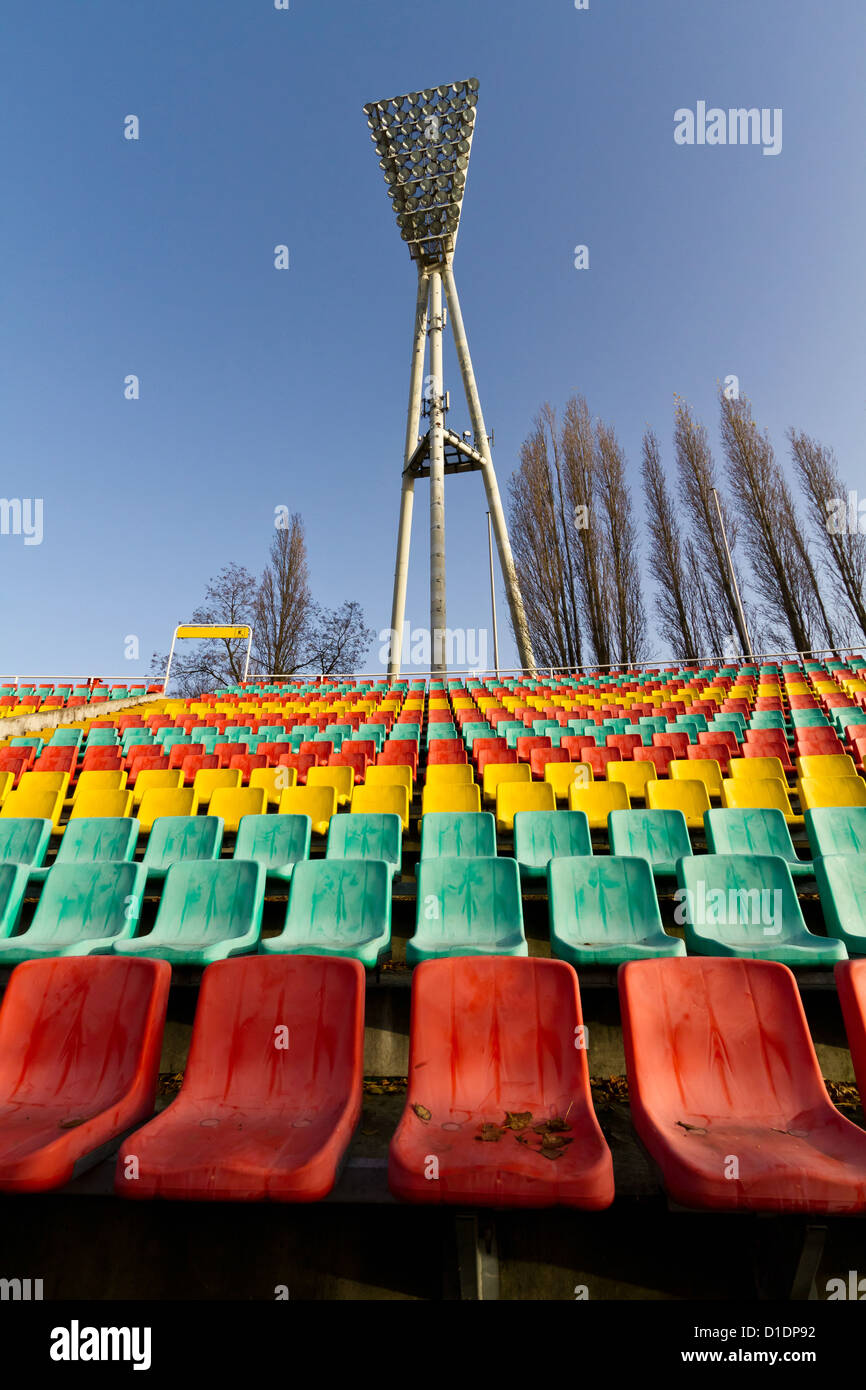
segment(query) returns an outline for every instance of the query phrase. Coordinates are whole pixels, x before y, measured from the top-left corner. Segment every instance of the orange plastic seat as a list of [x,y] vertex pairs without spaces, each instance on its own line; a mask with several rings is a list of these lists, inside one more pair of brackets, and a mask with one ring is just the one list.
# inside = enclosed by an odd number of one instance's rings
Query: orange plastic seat
[[787,966],[766,961],[692,957],[628,963],[619,969],[619,988],[632,1120],[642,1141],[659,1166],[668,1195],[683,1206],[706,1209],[828,1213],[859,1212],[866,1208],[866,1133],[835,1109],[826,1091],[793,974]]

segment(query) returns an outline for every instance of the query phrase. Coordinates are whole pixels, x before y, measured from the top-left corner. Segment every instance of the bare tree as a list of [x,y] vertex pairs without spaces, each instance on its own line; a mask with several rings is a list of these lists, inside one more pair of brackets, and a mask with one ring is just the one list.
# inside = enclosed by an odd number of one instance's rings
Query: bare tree
[[[679,496],[691,525],[693,547],[692,572],[699,589],[704,622],[703,636],[714,655],[726,650],[729,634],[736,632],[743,650],[748,647],[748,635],[741,620],[719,525],[714,490],[716,490],[732,556],[736,546],[737,528],[719,488],[715,466],[705,427],[695,420],[687,404],[677,398],[674,437]],[[737,572],[737,583],[742,592],[742,580]]]
[[630,489],[626,483],[625,460],[613,428],[599,421],[596,428],[595,496],[600,521],[604,528],[608,583],[607,605],[609,617],[611,657],[617,663],[627,666],[646,657],[646,615],[643,600],[637,544],[637,528],[634,521]]
[[738,504],[748,545],[754,587],[766,605],[772,644],[781,649],[792,643],[797,651],[807,651],[834,642],[835,635],[818,586],[815,570],[797,514],[792,493],[777,461],[767,433],[760,433],[746,397],[733,399],[720,392],[721,435],[732,493]]
[[578,540],[576,570],[581,615],[589,637],[594,660],[601,665],[611,664],[611,633],[609,599],[611,584],[606,530],[596,517],[596,440],[589,408],[582,395],[568,400],[564,415],[561,442],[567,499],[571,509]]
[[311,615],[312,598],[309,583],[309,573],[303,523],[299,514],[293,513],[282,527],[276,529],[270,548],[269,558],[259,586],[255,615],[255,651],[258,668],[269,673],[289,673],[299,668],[304,656],[304,642]]
[[355,600],[346,600],[337,609],[327,609],[314,604],[311,609],[305,636],[306,652],[303,664],[306,669],[315,665],[320,674],[350,674],[358,670],[374,636],[373,630],[367,627],[361,606]]
[[849,621],[844,624],[848,637],[852,621],[862,638],[866,640],[866,535],[848,514],[848,492],[840,477],[837,461],[832,451],[804,433],[790,428],[787,435],[798,476],[807,500],[809,515],[837,596]]
[[[176,647],[172,661],[170,677],[172,688],[187,697],[205,690],[238,685],[243,678],[248,644],[247,639],[207,639]],[[256,579],[243,567],[232,563],[224,567],[206,586],[204,602],[195,609],[189,621],[192,626],[236,626],[252,622],[256,609],[258,586]],[[168,654],[153,653],[150,674],[163,677],[168,661]]]
[[673,654],[678,660],[695,661],[699,655],[701,624],[700,594],[695,582],[695,558],[693,545],[684,531],[682,515],[678,511],[668,488],[661,460],[658,441],[652,430],[644,434],[642,449],[642,471],[651,544],[649,566],[656,584],[655,603],[661,637],[670,643]]

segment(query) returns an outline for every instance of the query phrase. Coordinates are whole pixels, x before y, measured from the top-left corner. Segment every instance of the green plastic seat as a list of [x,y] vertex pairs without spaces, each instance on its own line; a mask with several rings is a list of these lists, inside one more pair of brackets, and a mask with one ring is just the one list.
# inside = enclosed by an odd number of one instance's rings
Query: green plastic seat
[[647,858],[638,856],[585,856],[551,859],[547,872],[551,944],[554,955],[575,965],[601,964],[616,965],[626,961],[650,958],[683,956],[687,953],[683,940],[664,933],[650,865]]
[[33,871],[41,869],[49,845],[53,827],[52,820],[32,817],[11,817],[7,819],[0,818],[0,863],[17,864],[24,866]]
[[715,854],[773,855],[783,858],[788,865],[793,878],[800,880],[814,878],[814,865],[798,858],[783,811],[776,808],[719,808],[704,813],[704,820],[708,852]]
[[17,929],[29,876],[29,867],[25,864],[8,861],[0,864],[0,950]]
[[262,939],[259,950],[267,954],[301,954],[350,956],[372,970],[390,949],[391,933],[391,867],[384,861],[365,859],[320,859],[301,862],[295,865],[284,927],[279,935]]
[[133,859],[139,834],[139,821],[132,817],[83,817],[70,820],[66,827],[54,863],[92,863],[102,861],[129,861]]
[[519,873],[516,860],[508,858],[439,857],[422,860],[418,868],[416,932],[406,945],[407,962],[413,965],[425,960],[453,956],[492,955],[527,956],[528,948],[524,933]]
[[848,806],[807,809],[804,816],[805,827],[814,858],[836,855],[847,855],[866,854],[866,807]]
[[714,855],[708,854],[678,860],[677,869],[679,887],[675,920],[684,926],[688,950],[697,954],[771,960],[791,966],[828,966],[848,957],[842,941],[820,937],[807,931],[788,864],[779,856]]
[[428,812],[421,818],[421,860],[441,857],[496,857],[497,850],[495,818],[491,812]]
[[690,837],[684,813],[676,809],[631,809],[610,811],[608,815],[608,832],[611,855],[644,858],[649,864],[655,877],[675,877],[677,860],[692,854]]
[[118,953],[166,960],[174,965],[205,966],[214,961],[256,952],[260,939],[266,875],[262,865],[247,860],[188,860],[171,865],[165,877],[158,913],[151,933],[117,946]]
[[371,859],[384,861],[390,865],[393,875],[400,873],[402,862],[402,820],[399,814],[387,812],[357,813],[331,816],[326,851],[326,859]]
[[172,865],[189,860],[215,860],[220,857],[224,827],[222,817],[204,815],[200,816],[160,816],[155,819],[150,833],[142,862],[149,877],[162,880]]
[[290,881],[296,863],[310,858],[312,819],[306,815],[286,813],[281,815],[249,814],[241,817],[234,847],[234,857],[253,861],[263,866],[269,878]]
[[71,729],[58,727],[54,732],[47,746],[51,747],[64,746],[69,746],[78,747],[81,743],[83,734],[81,729]]
[[86,748],[113,746],[119,742],[117,734],[114,729],[104,728],[92,728],[86,737]]
[[137,928],[145,880],[143,867],[132,862],[109,862],[61,864],[52,867],[46,877],[32,922],[27,930],[0,942],[0,964],[13,964],[33,958],[72,955],[108,954],[119,941],[127,944]]
[[523,879],[546,880],[547,866],[553,858],[592,855],[592,849],[590,829],[587,814],[581,811],[556,810],[518,811],[514,817],[514,855]]
[[851,955],[866,956],[866,856],[843,854],[816,858],[814,865],[825,925],[828,935],[839,939]]

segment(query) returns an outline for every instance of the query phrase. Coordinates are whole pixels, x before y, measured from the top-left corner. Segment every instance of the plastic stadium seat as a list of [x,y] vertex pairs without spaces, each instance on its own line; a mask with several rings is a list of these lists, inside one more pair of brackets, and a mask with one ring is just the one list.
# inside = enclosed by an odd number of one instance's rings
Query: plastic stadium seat
[[666,747],[651,746],[634,749],[633,761],[637,763],[650,762],[655,768],[657,777],[664,777],[668,775],[669,766],[675,755],[674,750]]
[[777,778],[757,779],[735,777],[730,779],[723,779],[722,788],[722,806],[728,808],[755,808],[778,809],[789,824],[801,823],[802,817],[794,814],[791,805],[787,785]]
[[100,1157],[102,1148],[145,1120],[153,1113],[171,969],[162,963],[107,958],[67,959],[29,961],[13,970],[0,1009],[0,1189],[9,1192],[39,1192],[62,1186]]
[[267,794],[264,788],[241,787],[220,787],[213,791],[209,804],[209,814],[221,819],[225,831],[236,833],[242,818],[247,815],[263,815],[267,809]]
[[0,810],[0,818],[25,819],[29,818],[50,820],[54,829],[58,827],[63,808],[63,791],[36,791],[19,787],[7,795]]
[[774,808],[720,808],[705,813],[705,824],[708,852],[715,854],[775,855],[784,859],[794,879],[809,879],[814,877],[814,864],[798,858],[783,812]]
[[139,822],[127,814],[116,817],[98,815],[92,818],[80,817],[71,818],[67,824],[54,863],[92,863],[102,861],[131,861],[134,856],[139,833]]
[[142,769],[135,774],[133,783],[133,772],[130,770],[129,779],[130,785],[133,785],[133,795],[134,805],[139,806],[147,793],[153,791],[174,791],[183,789],[183,772],[179,769],[173,769],[149,767]]
[[334,1186],[342,1160],[360,1116],[363,1084],[364,975],[357,961],[308,957],[273,959],[259,957],[211,966],[203,977],[184,1082],[177,1099],[156,1118],[124,1142],[118,1157],[114,1190],[123,1197],[204,1200],[311,1202],[323,1198]]
[[641,761],[615,761],[608,764],[606,770],[606,781],[621,783],[626,787],[630,799],[637,799],[641,800],[645,798],[647,783],[656,779],[656,770],[651,762]]
[[654,875],[662,878],[676,876],[676,861],[693,853],[685,816],[681,810],[646,809],[613,810],[608,817],[608,830],[611,855],[642,858],[649,863]]
[[101,791],[114,790],[125,790],[127,785],[127,773],[121,767],[114,769],[101,768],[97,769],[89,768],[81,771],[75,783],[75,787],[72,798],[73,805],[83,793],[95,790]]
[[235,858],[215,861],[192,860],[176,863],[169,868],[163,885],[156,919],[151,933],[122,943],[117,949],[120,953],[166,960],[171,964],[203,967],[214,961],[256,952],[260,936],[265,888],[265,869],[258,863]]
[[409,831],[409,796],[405,787],[401,786],[366,786],[356,787],[352,795],[351,814],[395,814],[399,816],[404,830]]
[[165,815],[156,819],[150,832],[142,862],[148,876],[161,880],[173,864],[190,860],[214,860],[219,858],[223,836],[223,824],[219,818],[212,816],[180,815]]
[[17,864],[36,870],[41,869],[50,841],[53,825],[52,820],[45,818],[25,817],[16,819],[11,818],[0,819],[0,864]]
[[311,766],[306,773],[306,786],[316,786],[333,787],[337,795],[338,806],[350,805],[355,783],[355,769],[345,763],[332,762],[328,765]]
[[[630,799],[626,788],[623,784],[605,781],[586,786],[572,784],[569,791],[569,810],[586,813],[591,831],[607,830],[608,814],[614,810],[626,810],[630,808]],[[649,782],[647,787],[653,787],[657,783]]]
[[710,809],[710,802],[706,784],[700,780],[657,779],[647,785],[647,808],[654,810],[680,810],[685,817],[687,826],[690,830],[703,830],[703,814]]
[[391,947],[391,868],[386,862],[367,859],[301,861],[294,868],[284,929],[279,935],[261,939],[260,950],[267,954],[331,955],[351,957],[372,970]]
[[327,787],[316,787],[297,786],[286,788],[281,795],[279,805],[279,814],[307,815],[310,819],[313,833],[317,835],[327,835],[331,817],[337,813],[337,801],[335,789]]
[[552,784],[545,781],[528,783],[519,782],[499,784],[496,797],[496,825],[499,832],[509,833],[513,831],[515,814],[523,812],[556,812],[556,798]]
[[224,767],[217,769],[206,769],[196,773],[193,783],[193,788],[198,804],[208,807],[213,794],[218,790],[239,788],[242,784],[242,777],[240,769]]
[[268,877],[290,881],[295,864],[310,858],[311,834],[310,816],[289,814],[277,815],[245,815],[240,824],[234,848],[234,858],[253,861],[263,866]]
[[546,882],[548,864],[556,857],[592,855],[592,847],[589,823],[585,813],[578,811],[546,811],[520,811],[514,817],[514,854],[522,878]]
[[70,822],[80,818],[91,819],[101,817],[116,818],[131,817],[133,805],[133,790],[105,790],[89,789],[80,792],[73,800],[69,818]]
[[866,961],[839,962],[834,968],[835,979],[841,1007],[856,1079],[862,1102],[866,1099]]
[[191,742],[183,741],[174,743],[171,747],[169,753],[169,769],[182,768],[186,759],[192,757],[205,755],[205,747],[203,742]]
[[834,776],[804,777],[799,780],[798,785],[801,806],[804,812],[810,809],[845,806],[856,807],[866,807],[866,779],[856,776]]
[[784,859],[772,855],[708,854],[678,861],[679,905],[674,919],[684,924],[686,943],[691,953],[771,960],[791,965],[820,967],[845,958],[846,952],[841,942],[811,934],[806,928],[789,868]]
[[490,812],[431,812],[426,813],[421,820],[421,859],[440,857],[495,857],[497,852],[495,818]]
[[804,819],[810,846],[814,857],[844,854],[866,854],[866,807],[847,807],[835,808],[829,807],[806,811]]
[[756,780],[777,779],[786,787],[786,770],[781,760],[775,756],[746,756],[731,759],[729,766],[729,777],[740,779]]
[[668,730],[662,733],[652,733],[652,746],[672,750],[673,756],[679,759],[685,759],[690,742],[688,733],[684,731]]
[[610,1206],[614,1195],[613,1163],[592,1105],[585,1048],[573,1045],[584,1030],[576,973],[562,961],[492,958],[439,960],[420,965],[412,981],[408,1094],[401,1121],[390,1145],[388,1181],[392,1193],[409,1202],[468,1206],[534,1208],[558,1205],[596,1210]]
[[714,759],[673,759],[669,766],[669,777],[672,782],[699,781],[705,785],[709,798],[720,798],[722,789],[722,771],[719,763]]
[[616,857],[609,855],[550,859],[547,873],[552,954],[575,965],[618,964],[624,961],[662,955],[673,956],[686,954],[683,940],[664,933],[649,862],[643,857]]
[[368,768],[365,783],[367,787],[404,786],[411,802],[414,787],[413,776],[411,767],[406,765],[385,765],[377,764]]
[[823,755],[806,755],[798,756],[796,760],[796,770],[799,778],[810,777],[818,777],[857,776],[857,770],[853,760],[848,754],[827,754]]
[[622,762],[622,756],[618,748],[599,747],[591,747],[585,746],[581,755],[581,761],[591,766],[594,778],[602,779],[606,777],[607,767],[613,762]]
[[329,829],[326,852],[326,859],[371,859],[385,861],[396,875],[400,873],[402,861],[402,824],[400,816],[394,813],[357,813],[332,818]]
[[32,922],[24,932],[0,941],[0,964],[11,964],[37,957],[108,954],[116,941],[126,941],[134,935],[138,922],[145,880],[143,866],[127,862],[102,862],[53,865],[47,874]]
[[520,763],[495,762],[485,764],[483,771],[483,800],[495,803],[498,787],[504,783],[528,783],[532,780],[530,766],[526,763]]
[[[422,795],[422,827],[427,816],[431,814],[445,814],[460,815],[481,813],[481,788],[475,783],[469,784],[453,784],[441,786],[425,786]],[[528,765],[523,765],[528,773]]]
[[17,789],[19,794],[28,792],[33,793],[58,792],[65,798],[68,794],[70,775],[68,771],[42,771],[36,768],[22,773]]
[[514,859],[469,857],[465,858],[438,857],[421,860],[418,867],[416,931],[406,944],[406,960],[411,965],[438,956],[467,956],[485,954],[527,956],[528,948],[524,934],[518,866]]
[[702,1209],[824,1213],[861,1211],[866,1205],[866,1134],[836,1110],[827,1095],[793,975],[783,964],[713,958],[627,963],[618,974],[632,1120],[640,1138],[659,1167],[669,1196],[683,1206]]
[[468,784],[474,782],[474,769],[471,764],[464,762],[462,763],[450,763],[428,764],[425,779],[425,786],[445,786],[457,784]]
[[162,817],[184,817],[195,816],[197,811],[197,800],[193,788],[148,788],[136,810],[142,833],[149,833],[155,820]]
[[859,956],[866,955],[866,859],[859,855],[846,854],[816,858],[814,868],[827,934],[843,942],[848,952]]

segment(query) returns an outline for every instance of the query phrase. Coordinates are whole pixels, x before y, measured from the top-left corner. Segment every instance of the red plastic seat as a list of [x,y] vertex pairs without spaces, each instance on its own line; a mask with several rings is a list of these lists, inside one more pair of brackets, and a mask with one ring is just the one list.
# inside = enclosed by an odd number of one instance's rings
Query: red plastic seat
[[251,773],[256,769],[265,768],[269,765],[267,756],[258,753],[251,754],[236,753],[230,758],[229,767],[241,770],[244,785],[248,785]]
[[[459,752],[457,753],[465,753],[465,747],[461,738],[431,738],[428,744],[428,759],[438,754]],[[502,742],[504,746],[504,740]]]
[[192,742],[188,743],[174,743],[169,750],[169,769],[180,769],[188,757],[203,756],[205,752],[205,745],[201,742]]
[[213,754],[200,753],[187,756],[181,762],[182,779],[184,786],[191,786],[198,771],[220,769],[221,761],[219,757]]
[[365,979],[363,966],[354,959],[298,956],[240,958],[211,964],[203,974],[183,1086],[176,1100],[156,1118],[124,1142],[118,1157],[114,1189],[124,1197],[207,1200],[312,1202],[324,1198],[334,1185],[339,1165],[359,1118],[362,1105]]
[[530,762],[532,752],[537,749],[549,749],[553,746],[551,739],[547,736],[530,735],[532,736],[519,736],[516,741],[516,749],[519,762]]
[[620,750],[622,760],[629,760],[633,759],[635,749],[644,745],[641,736],[637,734],[611,734],[606,736],[605,742],[607,747]]
[[12,972],[0,1010],[0,1190],[36,1193],[66,1184],[96,1151],[153,1113],[171,970],[165,961],[93,956],[43,959],[22,963]]
[[623,760],[619,748],[599,747],[585,744],[580,756],[580,761],[587,764],[591,767],[594,778],[604,780],[606,773],[606,767],[610,762]]
[[545,747],[532,749],[529,760],[532,778],[543,780],[545,767],[548,763],[567,762],[571,761],[568,751],[560,747]]
[[740,746],[733,730],[706,730],[698,731],[698,745],[709,745],[717,743],[724,744],[728,750],[729,756],[739,756]]
[[845,749],[834,730],[829,726],[815,726],[795,729],[796,756],[812,755],[837,754],[845,753]]
[[675,757],[674,750],[668,747],[646,746],[634,750],[633,760],[637,762],[649,761],[654,764],[658,777],[668,776],[670,763]]
[[854,1212],[866,1209],[866,1134],[839,1113],[828,1099],[794,977],[787,966],[766,961],[694,957],[629,963],[619,968],[619,988],[632,1120],[641,1139],[661,1169],[665,1187],[675,1201],[690,1208],[784,1212]]
[[686,760],[713,760],[719,763],[723,776],[728,776],[730,765],[730,751],[724,742],[714,742],[703,744],[689,744],[686,751]]
[[669,748],[673,750],[673,754],[676,759],[683,759],[687,757],[687,750],[690,745],[690,741],[688,733],[682,730],[670,730],[663,732],[653,732],[652,737],[652,746],[657,747]]
[[[576,973],[568,963],[534,958],[502,957],[464,957],[423,962],[412,977],[408,1100],[389,1152],[389,1186],[394,1194],[411,1202],[506,1207],[542,1207],[556,1204],[598,1210],[610,1206],[614,1195],[613,1164],[592,1105],[585,1048],[576,1047],[583,1021]],[[525,1128],[492,1131],[506,1124],[506,1116],[530,1116]],[[546,1137],[534,1127],[549,1125]]]
[[866,1102],[866,959],[838,962],[833,969],[856,1079],[862,1103]]

